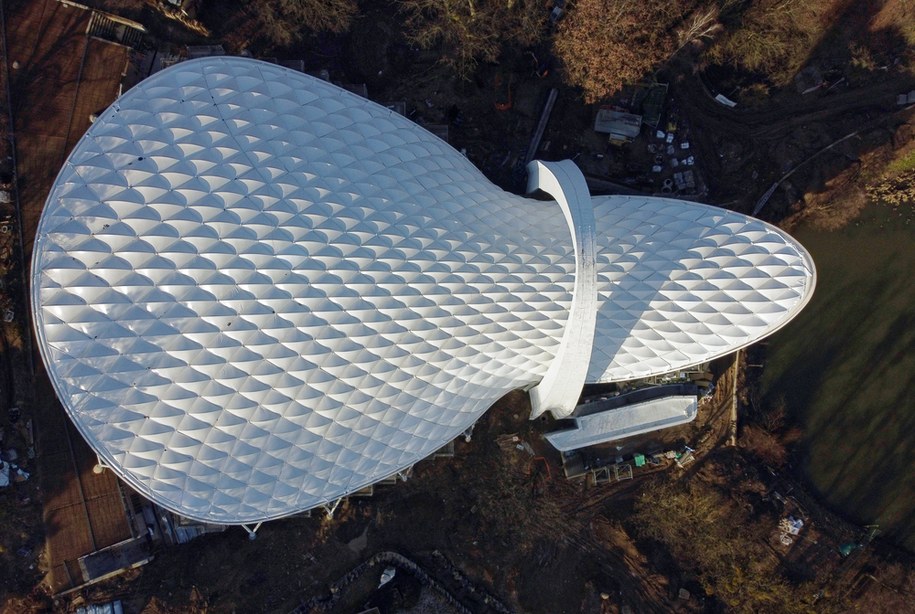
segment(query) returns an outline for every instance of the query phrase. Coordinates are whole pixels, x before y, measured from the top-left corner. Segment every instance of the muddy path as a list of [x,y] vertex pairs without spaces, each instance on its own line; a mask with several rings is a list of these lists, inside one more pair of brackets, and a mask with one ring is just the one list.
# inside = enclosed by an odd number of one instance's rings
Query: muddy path
[[792,91],[784,91],[756,106],[742,105],[730,108],[715,101],[712,91],[692,65],[678,64],[673,69],[671,91],[690,127],[690,137],[699,154],[710,183],[709,200],[740,211],[751,212],[754,203],[774,182],[821,150],[852,133],[858,134],[817,157],[817,163],[798,170],[787,190],[776,194],[777,204],[762,215],[766,219],[777,220],[807,191],[818,189],[826,181],[855,163],[861,153],[890,142],[897,127],[908,120],[906,110],[895,103],[897,94],[915,89],[915,77],[901,73],[886,73],[879,80],[850,87],[843,86],[828,92],[819,91],[803,96]]

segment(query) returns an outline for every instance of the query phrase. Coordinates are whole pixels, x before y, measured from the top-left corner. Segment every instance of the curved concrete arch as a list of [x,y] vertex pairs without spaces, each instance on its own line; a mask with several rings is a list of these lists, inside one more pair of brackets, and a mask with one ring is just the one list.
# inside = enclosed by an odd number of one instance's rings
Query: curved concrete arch
[[554,198],[561,208],[571,233],[575,260],[575,278],[571,308],[558,351],[542,381],[530,391],[532,407],[531,420],[549,410],[557,419],[569,416],[574,410],[586,379],[592,352],[598,307],[595,222],[592,201],[585,179],[578,167],[570,159],[558,162],[533,161],[529,165],[528,193],[540,189]]

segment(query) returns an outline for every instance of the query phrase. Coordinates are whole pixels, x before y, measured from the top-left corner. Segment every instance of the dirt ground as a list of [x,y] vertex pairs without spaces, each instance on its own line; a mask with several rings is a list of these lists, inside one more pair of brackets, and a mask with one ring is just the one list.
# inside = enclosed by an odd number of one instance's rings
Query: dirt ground
[[[128,578],[91,592],[95,598],[123,598],[131,611],[139,611],[153,600],[162,611],[195,611],[187,601],[195,594],[213,611],[285,611],[313,596],[326,593],[328,584],[374,553],[395,550],[429,569],[441,569],[436,553],[442,554],[475,583],[517,612],[577,612],[583,603],[600,604],[600,592],[610,592],[617,607],[626,603],[643,611],[673,611],[669,581],[660,577],[630,578],[629,564],[643,561],[626,534],[600,519],[602,509],[619,504],[617,498],[635,490],[635,486],[593,488],[563,480],[553,466],[553,477],[544,484],[528,474],[531,456],[512,447],[506,451],[496,443],[500,433],[517,433],[523,440],[542,445],[533,438],[538,429],[527,420],[529,406],[526,394],[514,393],[501,400],[478,424],[469,445],[458,439],[456,457],[419,463],[408,482],[377,489],[374,498],[349,500],[329,521],[324,515],[269,523],[260,529],[257,539],[249,543],[240,529],[201,538],[183,547],[164,551],[135,578]],[[459,595],[463,589],[445,573],[436,578]],[[473,611],[493,611],[478,603]],[[549,591],[542,590],[544,578],[549,578]]]
[[[11,103],[16,149],[16,182],[22,219],[23,262],[28,263],[37,222],[52,182],[68,153],[90,125],[90,115],[106,107],[116,97],[130,49],[87,36],[91,12],[52,1],[3,3],[8,28],[6,46]],[[56,399],[46,377],[34,377],[33,364],[40,368],[40,359],[29,356],[27,316],[5,326],[18,325],[19,360],[9,348],[4,354],[4,367],[10,370],[14,401],[21,414],[14,425],[6,422],[12,418],[4,405],[3,423],[12,435],[22,423],[32,424],[28,437],[10,438],[4,443],[24,456],[20,463],[32,471],[32,479],[3,494],[30,505],[41,502],[44,531],[35,526],[22,527],[20,539],[25,542],[11,566],[35,569],[40,553],[49,586],[56,592],[81,582],[77,557],[132,536],[125,520],[118,483],[111,475],[92,473],[95,456],[70,423]],[[24,288],[13,303],[24,317],[29,305]],[[11,263],[13,279],[23,272],[17,260]],[[31,465],[25,459],[26,449],[38,456]]]
[[129,49],[85,36],[91,12],[65,6],[54,0],[43,0],[34,4],[19,2],[10,7],[9,23],[16,26],[15,35],[8,36],[10,60],[19,66],[11,71],[11,89],[15,92],[13,109],[16,125],[18,157],[18,179],[26,257],[31,254],[31,241],[50,186],[69,152],[90,125],[90,114],[105,109],[118,94],[118,87],[129,57]]
[[[680,599],[681,587],[699,595],[694,578],[663,553],[636,540],[627,528],[636,495],[655,478],[644,476],[618,485],[597,487],[563,480],[555,453],[550,458],[550,478],[544,480],[526,453],[499,445],[499,436],[513,433],[539,450],[538,426],[526,421],[530,410],[526,394],[512,393],[495,405],[477,426],[468,445],[459,440],[455,458],[420,463],[407,483],[378,488],[373,498],[348,500],[330,520],[322,513],[267,523],[251,543],[240,528],[202,537],[184,546],[159,550],[149,566],[56,602],[61,611],[91,600],[122,599],[128,612],[290,611],[312,597],[327,594],[330,584],[377,552],[396,551],[435,573],[438,580],[477,611],[496,611],[478,596],[491,595],[514,611],[533,612],[692,612],[714,607],[696,598]],[[896,111],[895,95],[915,87],[913,77],[901,67],[849,79],[845,86],[805,95],[788,90],[730,109],[715,102],[711,94],[723,85],[688,61],[676,61],[660,76],[690,127],[701,170],[709,179],[707,201],[748,213],[772,184],[797,167],[760,215],[777,221],[806,194],[851,165],[862,152],[885,145],[906,117]],[[311,40],[280,58],[304,58],[308,69],[328,68],[337,80],[368,83],[370,96],[380,102],[404,101],[408,116],[421,123],[449,125],[450,140],[500,186],[518,188],[517,160],[524,154],[549,88],[561,87],[561,94],[543,142],[550,145],[542,155],[556,158],[607,153],[589,134],[596,108],[583,105],[554,71],[543,80],[535,75],[528,52],[508,53],[499,65],[482,66],[472,82],[456,81],[434,64],[434,58],[407,45],[395,34],[396,15],[381,13],[358,24],[360,49],[334,37]],[[28,247],[48,188],[67,152],[88,126],[88,115],[114,97],[128,52],[81,36],[80,13],[47,0],[31,5],[34,21],[20,21],[7,58],[21,65],[12,76],[20,162],[19,173],[25,242]],[[767,475],[734,451],[710,452],[724,440],[728,426],[721,399],[702,429],[686,433],[690,440],[704,437],[701,461],[680,475],[725,484],[749,473]],[[809,546],[797,548],[797,568],[828,563],[853,580],[864,562],[846,563]],[[802,505],[831,541],[854,534],[850,526],[805,499]],[[248,21],[222,23],[229,51],[238,51],[252,27]],[[140,20],[152,17],[148,10],[128,1],[96,2]],[[498,80],[510,79],[514,106],[507,112],[495,109]],[[786,475],[758,479],[803,499],[803,488]],[[38,597],[7,602],[6,611],[41,610],[47,602]],[[14,591],[23,596],[36,579],[21,561],[12,572],[21,576]],[[827,145],[858,130],[858,135],[833,150],[812,158]],[[174,26],[154,20],[153,32],[174,32]],[[459,582],[442,561],[444,557],[470,584]],[[9,15],[27,5],[22,1],[5,3]],[[196,40],[185,32],[174,40]]]

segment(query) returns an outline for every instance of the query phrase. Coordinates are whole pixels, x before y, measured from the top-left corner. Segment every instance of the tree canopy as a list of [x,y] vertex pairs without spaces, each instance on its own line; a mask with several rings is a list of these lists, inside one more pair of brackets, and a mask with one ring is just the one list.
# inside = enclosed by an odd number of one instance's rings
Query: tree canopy
[[439,61],[453,68],[463,77],[467,77],[479,61],[491,62],[497,60],[503,44],[509,43],[524,46],[533,45],[544,36],[548,12],[540,0],[400,0],[400,5],[405,15],[405,31],[409,40],[424,49],[439,49],[441,56]]
[[659,541],[686,568],[692,569],[709,595],[714,595],[735,612],[778,612],[802,614],[815,611],[810,601],[815,591],[808,586],[791,584],[780,572],[780,560],[765,544],[766,537],[763,522],[751,520],[745,511],[719,490],[697,478],[684,483],[663,481],[643,490],[636,503],[638,530],[642,537]]
[[722,17],[730,26],[708,51],[707,58],[713,62],[732,65],[743,70],[765,74],[775,83],[782,85],[789,82],[808,56],[815,34],[821,27],[816,15],[803,0],[756,0],[749,3],[726,2]]
[[559,24],[554,43],[555,52],[564,65],[568,83],[582,88],[586,102],[592,103],[613,95],[624,85],[642,80],[673,53],[677,44],[677,32],[684,19],[696,6],[692,0],[578,0]]
[[344,32],[349,28],[358,11],[356,0],[250,0],[246,6],[255,16],[261,28],[261,33],[274,44],[282,46],[289,45],[300,39],[305,31],[322,32]]

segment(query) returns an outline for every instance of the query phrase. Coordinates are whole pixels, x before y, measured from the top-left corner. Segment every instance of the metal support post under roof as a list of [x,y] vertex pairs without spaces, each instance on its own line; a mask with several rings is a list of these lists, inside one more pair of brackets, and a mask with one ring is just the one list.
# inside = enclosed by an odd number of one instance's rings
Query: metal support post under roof
[[262,526],[263,522],[259,522],[251,529],[248,524],[241,524],[242,528],[246,530],[248,534],[248,539],[252,541],[256,539],[256,533],[258,529]]

